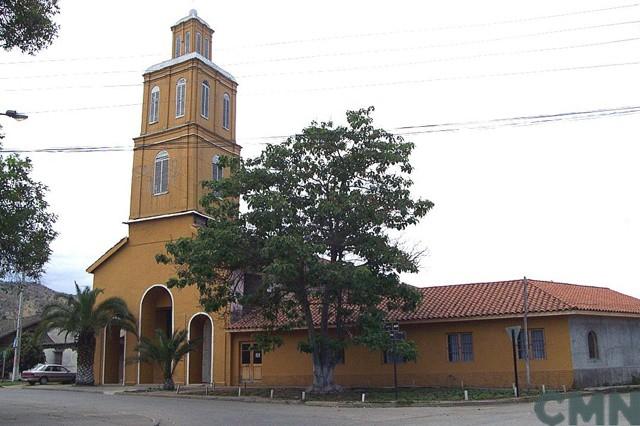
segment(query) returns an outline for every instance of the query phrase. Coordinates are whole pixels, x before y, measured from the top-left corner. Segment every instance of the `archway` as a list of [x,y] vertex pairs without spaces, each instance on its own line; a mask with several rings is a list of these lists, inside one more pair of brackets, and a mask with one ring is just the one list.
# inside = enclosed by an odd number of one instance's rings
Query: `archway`
[[103,371],[102,384],[124,384],[125,360],[125,338],[126,332],[118,327],[108,327],[104,329],[103,337],[104,341],[103,351]]
[[187,357],[188,373],[188,384],[207,383],[211,383],[213,379],[212,373],[213,341],[213,322],[208,314],[200,312],[191,317],[188,327],[189,340],[199,340],[195,350],[189,353]]
[[[139,321],[139,329],[140,337],[155,338],[155,330],[160,329],[169,337],[174,331],[174,305],[173,296],[166,286],[158,284],[150,287],[146,290],[141,299]],[[138,365],[138,383],[149,384],[155,384],[163,382],[162,372],[159,367],[153,364],[140,362]]]

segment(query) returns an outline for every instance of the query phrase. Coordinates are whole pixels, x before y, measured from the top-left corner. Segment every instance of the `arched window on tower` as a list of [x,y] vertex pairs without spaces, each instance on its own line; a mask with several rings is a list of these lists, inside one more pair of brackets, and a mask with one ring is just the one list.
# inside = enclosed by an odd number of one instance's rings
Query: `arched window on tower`
[[150,101],[149,106],[149,124],[152,124],[158,122],[159,112],[159,104],[160,90],[158,86],[154,86],[151,91]]
[[196,35],[196,52],[199,54],[203,53],[202,52],[202,37],[200,32],[197,32]]
[[206,36],[204,39],[204,56],[208,59],[210,59],[210,55],[209,57],[210,51],[209,40]]
[[212,174],[213,180],[218,181],[224,178],[223,174],[224,176],[223,168],[220,164],[220,159],[218,155],[215,155],[212,160]]
[[208,119],[209,115],[209,99],[210,87],[208,81],[206,81],[206,80],[202,82],[201,94],[201,114],[203,117]]
[[179,57],[181,54],[181,38],[178,34],[175,39],[174,57]]
[[184,78],[180,78],[177,82],[176,87],[176,118],[181,117],[185,115],[185,108],[186,86],[186,81]]
[[190,40],[190,33],[188,30],[185,34],[185,54],[186,54],[190,53],[191,49]]
[[222,124],[225,129],[229,129],[230,127],[230,98],[228,94],[229,93],[224,93],[223,100],[223,111]]
[[591,330],[588,334],[588,344],[589,358],[592,359],[599,359],[599,352],[597,336],[595,332]]
[[154,180],[153,191],[154,195],[160,195],[168,192],[168,188],[169,156],[167,151],[161,151],[156,155],[154,167]]

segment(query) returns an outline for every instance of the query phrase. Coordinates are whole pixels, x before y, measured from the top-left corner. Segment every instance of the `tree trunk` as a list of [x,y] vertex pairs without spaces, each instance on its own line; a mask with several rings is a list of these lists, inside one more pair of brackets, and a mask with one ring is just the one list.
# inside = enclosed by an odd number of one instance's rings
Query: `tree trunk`
[[169,362],[168,365],[162,365],[164,378],[163,389],[164,390],[175,390],[175,384],[173,380],[172,362]]
[[77,346],[77,364],[76,385],[83,385],[90,386],[94,385],[94,368],[93,370],[94,363],[95,345],[96,343],[95,336],[91,335],[92,336],[79,336]]
[[316,393],[327,393],[338,392],[342,390],[342,387],[334,383],[334,377],[335,365],[327,362],[322,362],[319,356],[314,353],[313,360],[313,384],[310,390]]

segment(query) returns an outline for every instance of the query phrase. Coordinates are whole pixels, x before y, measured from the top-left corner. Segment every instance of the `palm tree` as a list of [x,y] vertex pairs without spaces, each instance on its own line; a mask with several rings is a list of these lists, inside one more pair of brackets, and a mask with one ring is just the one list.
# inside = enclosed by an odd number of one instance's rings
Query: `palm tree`
[[168,336],[164,330],[155,329],[155,339],[151,339],[143,336],[136,348],[139,355],[132,360],[134,361],[154,363],[159,366],[163,373],[164,382],[163,387],[164,390],[175,390],[175,384],[173,380],[174,372],[179,362],[183,359],[185,355],[194,350],[199,342],[198,340],[191,340],[187,341],[187,330],[178,330],[172,336]]
[[76,282],[76,294],[65,297],[63,301],[59,301],[45,307],[42,316],[43,321],[41,326],[43,330],[59,329],[61,333],[71,334],[75,337],[77,353],[77,370],[76,385],[94,385],[93,365],[96,342],[96,336],[104,327],[119,327],[129,332],[136,333],[136,327],[135,320],[124,300],[118,297],[110,297],[97,304],[97,298],[104,291],[98,288],[94,289],[85,288],[81,290]]

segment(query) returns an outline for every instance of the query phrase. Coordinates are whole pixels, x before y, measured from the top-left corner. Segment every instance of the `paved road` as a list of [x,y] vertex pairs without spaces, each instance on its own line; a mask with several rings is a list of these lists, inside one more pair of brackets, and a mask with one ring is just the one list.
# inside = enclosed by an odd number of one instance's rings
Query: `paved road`
[[156,424],[165,425],[309,425],[433,425],[441,426],[478,425],[512,426],[541,425],[533,411],[533,404],[526,403],[489,406],[386,408],[343,408],[212,400],[179,399],[143,396],[108,395],[96,393],[44,390],[36,388],[9,388],[0,388],[0,424],[21,425],[152,425]]

